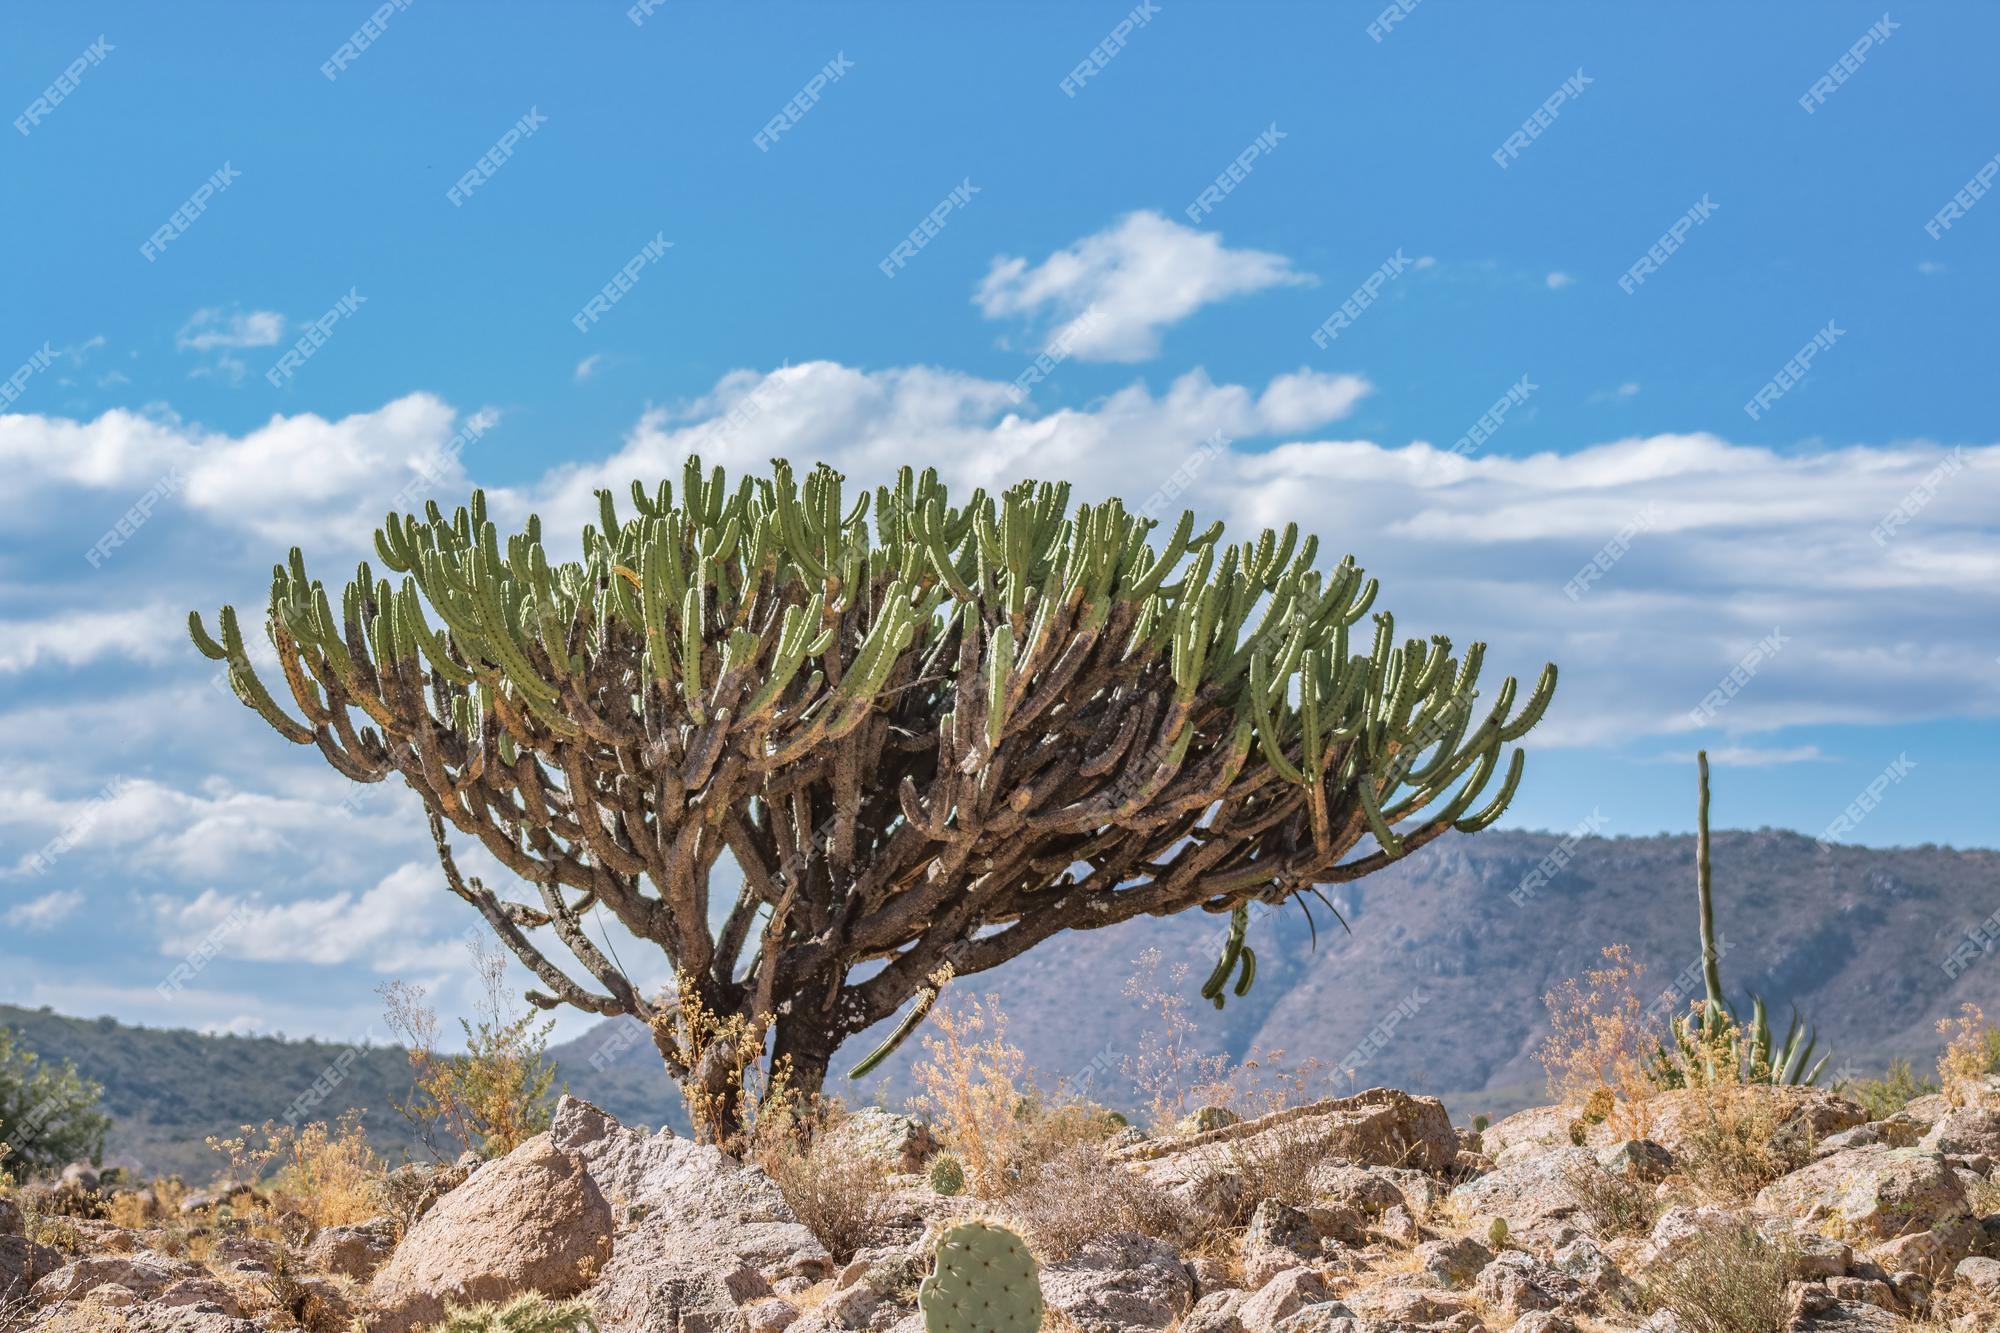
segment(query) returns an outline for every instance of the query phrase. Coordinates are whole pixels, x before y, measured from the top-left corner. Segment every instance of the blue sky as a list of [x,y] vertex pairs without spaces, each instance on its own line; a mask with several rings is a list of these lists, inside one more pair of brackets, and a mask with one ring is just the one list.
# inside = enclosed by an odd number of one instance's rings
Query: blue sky
[[[18,788],[0,826],[0,999],[200,1025],[360,1033],[382,975],[455,976],[455,930],[406,796],[383,792],[340,815],[341,783],[220,694],[179,628],[187,607],[261,601],[266,569],[294,541],[337,570],[396,497],[494,488],[499,508],[577,527],[592,486],[673,471],[693,443],[733,467],[825,457],[863,480],[910,460],[970,485],[1056,475],[1139,504],[1196,460],[1182,503],[1250,528],[1293,517],[1369,567],[1409,629],[1491,639],[1498,667],[1525,674],[1554,657],[1567,676],[1509,823],[1567,830],[1597,811],[1611,834],[1688,828],[1695,746],[1718,755],[1718,821],[1824,832],[1880,773],[1908,760],[1847,840],[1994,845],[1991,757],[2000,738],[2000,482],[1990,368],[2000,204],[1977,199],[1935,237],[1925,227],[1993,159],[1995,11],[1969,2],[1901,12],[1858,5],[1695,6],[1670,21],[1617,5],[1420,3],[1386,29],[1379,4],[1101,5],[688,5],[461,5],[415,0],[344,58],[371,5],[31,6],[14,13],[0,67],[8,299],[0,303],[0,379],[28,367],[0,419],[0,743]],[[250,916],[188,987],[163,1000],[151,984],[239,908]],[[149,521],[92,565],[83,553],[167,476]],[[655,240],[666,243],[595,322],[571,317]],[[1018,404],[1004,391],[1065,327],[1071,352]],[[1619,282],[1681,217],[1713,205],[1641,284]],[[1311,336],[1386,262],[1379,295],[1321,346]],[[344,297],[350,308],[290,374],[265,373]],[[447,195],[524,119],[534,127],[458,202]],[[1759,643],[1775,644],[1722,705],[1690,717]],[[1448,452],[1510,388],[1519,400],[1488,438]],[[939,228],[885,276],[894,247],[950,199]],[[1240,180],[1204,211],[1200,193],[1261,139]],[[84,821],[74,846],[39,874],[27,858]],[[132,981],[79,980],[78,960],[110,956]],[[1796,383],[1783,367],[1817,335],[1825,345]],[[794,117],[785,108],[829,64],[840,69]],[[1572,599],[1563,587],[1607,551],[1605,572]],[[175,211],[221,175],[197,217]]]

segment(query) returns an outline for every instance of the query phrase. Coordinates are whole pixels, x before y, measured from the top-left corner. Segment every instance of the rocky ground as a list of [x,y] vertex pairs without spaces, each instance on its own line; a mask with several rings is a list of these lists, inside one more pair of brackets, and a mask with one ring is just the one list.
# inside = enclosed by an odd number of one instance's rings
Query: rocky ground
[[931,1148],[923,1126],[879,1111],[861,1112],[840,1130],[843,1153],[880,1158],[888,1184],[864,1209],[867,1243],[837,1257],[763,1171],[680,1137],[629,1130],[587,1103],[565,1098],[549,1131],[496,1161],[399,1170],[392,1182],[397,1215],[281,1237],[233,1218],[256,1214],[248,1194],[191,1196],[162,1218],[155,1199],[102,1208],[107,1190],[87,1169],[0,1202],[0,1333],[236,1333],[303,1328],[319,1333],[418,1333],[454,1305],[533,1292],[589,1299],[606,1333],[918,1332],[915,1296],[937,1231],[966,1215],[992,1216],[1023,1229],[1039,1254],[1051,1325],[1099,1333],[1386,1333],[1390,1330],[1647,1331],[2000,1329],[2000,1080],[1991,1080],[1962,1107],[1925,1097],[1883,1122],[1828,1091],[1780,1089],[1669,1093],[1590,1124],[1557,1107],[1526,1111],[1476,1133],[1452,1127],[1438,1101],[1381,1089],[1245,1121],[1214,1113],[1189,1133],[1148,1139],[1128,1130],[1039,1182],[992,1200],[938,1196],[918,1169]]

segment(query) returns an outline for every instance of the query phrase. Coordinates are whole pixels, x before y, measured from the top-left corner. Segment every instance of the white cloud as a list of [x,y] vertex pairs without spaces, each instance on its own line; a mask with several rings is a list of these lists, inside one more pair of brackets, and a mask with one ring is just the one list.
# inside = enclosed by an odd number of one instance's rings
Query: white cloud
[[596,372],[605,360],[605,353],[592,353],[583,358],[576,366],[574,372],[574,380],[580,383],[590,379]]
[[1095,317],[1083,325],[1072,343],[1072,354],[1086,361],[1136,362],[1158,354],[1161,333],[1204,306],[1273,287],[1312,284],[1316,279],[1294,269],[1287,257],[1266,251],[1225,249],[1219,235],[1182,226],[1154,212],[1136,212],[1032,266],[1026,257],[998,257],[979,287],[974,300],[987,319],[1023,316],[1059,325],[1091,309]]
[[[119,408],[88,422],[30,415],[0,415],[0,465],[12,483],[0,493],[0,516],[13,509],[24,521],[62,515],[32,500],[39,486],[64,485],[114,492],[122,502],[105,516],[113,520],[150,488],[170,477],[171,499],[150,517],[154,523],[165,510],[192,506],[206,522],[255,535],[263,544],[260,564],[290,545],[338,544],[342,553],[367,549],[370,534],[392,503],[416,509],[427,495],[462,495],[467,488],[462,457],[448,447],[459,425],[489,430],[499,417],[489,409],[463,419],[434,395],[414,392],[376,409],[330,420],[311,413],[277,416],[238,437],[194,428],[169,415],[145,416]],[[101,534],[101,528],[77,542],[77,558]],[[126,561],[130,540],[112,558]]]
[[1947,266],[1941,262],[1930,260],[1919,261],[1916,267],[1918,272],[1926,276],[1934,276],[1948,271]]
[[1264,426],[1271,433],[1286,433],[1311,429],[1347,417],[1360,398],[1372,391],[1372,385],[1361,376],[1322,374],[1303,368],[1298,372],[1273,378],[1258,401],[1258,411]]
[[148,662],[160,661],[186,632],[175,614],[160,604],[137,609],[70,612],[35,621],[0,621],[0,674],[21,672],[49,662],[73,667],[107,656],[122,656]]
[[1418,258],[1414,263],[1414,267],[1419,270],[1429,269],[1435,266],[1438,262],[1434,256],[1430,255],[1425,255]]
[[196,312],[177,334],[176,345],[183,350],[208,351],[221,348],[238,349],[273,346],[282,339],[285,323],[283,315],[275,311],[226,312],[218,308],[204,308]]
[[1573,285],[1576,280],[1572,275],[1559,271],[1549,272],[1545,279],[1547,287],[1552,290],[1559,290]]
[[84,896],[80,890],[72,888],[55,890],[41,896],[13,906],[0,915],[0,921],[11,927],[29,931],[41,931],[50,929],[67,919],[83,904]]
[[[1761,748],[1750,746],[1723,746],[1709,749],[1707,753],[1711,762],[1720,767],[1759,767],[1830,761],[1815,744],[1786,748]],[[1659,763],[1690,764],[1696,761],[1696,751],[1682,751],[1660,755],[1653,761]]]
[[446,891],[436,864],[408,863],[398,867],[365,892],[343,890],[326,897],[272,903],[256,892],[237,896],[211,889],[188,901],[156,898],[153,905],[163,927],[161,950],[167,956],[189,953],[213,939],[222,956],[251,961],[304,963],[329,966],[361,962],[381,974],[426,968],[449,968],[465,962],[464,944],[450,928],[483,927],[473,912]]

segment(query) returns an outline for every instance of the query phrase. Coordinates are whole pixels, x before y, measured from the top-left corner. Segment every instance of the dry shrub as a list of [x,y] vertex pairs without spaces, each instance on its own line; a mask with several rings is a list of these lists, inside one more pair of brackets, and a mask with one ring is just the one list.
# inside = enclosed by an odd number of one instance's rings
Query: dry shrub
[[748,1155],[769,1175],[797,1217],[841,1264],[885,1237],[894,1215],[887,1166],[873,1157],[839,1146],[833,1133],[846,1113],[836,1102],[820,1099],[779,1098],[766,1100],[753,1125]]
[[299,1276],[307,1272],[305,1265],[287,1244],[280,1244],[273,1255],[270,1272],[261,1276],[259,1283],[271,1300],[307,1333],[346,1333],[352,1324],[351,1314],[329,1299],[320,1290],[301,1281]]
[[1124,1061],[1124,1072],[1146,1099],[1145,1112],[1154,1131],[1166,1132],[1201,1104],[1202,1092],[1228,1077],[1228,1055],[1203,1053],[1198,1042],[1199,1028],[1188,1008],[1190,965],[1178,962],[1161,976],[1162,955],[1157,949],[1148,949],[1135,960],[1136,971],[1124,982],[1123,993],[1151,1013],[1155,1022],[1141,1035],[1136,1053]]
[[1700,1090],[1700,1113],[1687,1125],[1676,1166],[1702,1196],[1718,1203],[1739,1204],[1752,1200],[1761,1188],[1808,1163],[1814,1146],[1807,1132],[1784,1124],[1777,1098],[1756,1085],[1715,1084]]
[[1665,1206],[1647,1185],[1587,1164],[1577,1163],[1564,1170],[1564,1183],[1595,1224],[1595,1235],[1600,1239],[1648,1234]]
[[1200,1221],[1188,1205],[1143,1175],[1108,1160],[1099,1146],[1078,1142],[1057,1155],[1039,1163],[1008,1198],[1007,1208],[1019,1219],[1043,1260],[1055,1261],[1070,1257],[1096,1237],[1117,1232],[1134,1232],[1178,1242],[1192,1234]]
[[440,1129],[456,1143],[458,1152],[473,1151],[486,1158],[503,1156],[549,1126],[553,1108],[549,1095],[556,1070],[545,1054],[553,1019],[540,1023],[519,1009],[505,983],[505,961],[501,954],[476,943],[469,946],[483,986],[476,1023],[460,1020],[467,1049],[463,1055],[445,1055],[438,1052],[439,1021],[422,988],[399,981],[380,988],[387,1023],[404,1045],[412,1068],[414,1088],[408,1100],[396,1106],[432,1152],[442,1157],[437,1140]]
[[1766,1333],[1787,1327],[1789,1316],[1787,1283],[1795,1258],[1788,1241],[1767,1239],[1746,1222],[1702,1232],[1677,1250],[1671,1259],[1656,1269],[1642,1288],[1649,1309],[1671,1311],[1691,1333]]
[[1974,1102],[1986,1076],[2000,1066],[2000,1032],[1987,1026],[1983,1013],[1976,1004],[1965,1003],[1957,1019],[1940,1019],[1936,1030],[1949,1040],[1939,1058],[1938,1069],[1942,1092],[1950,1105],[1961,1108]]
[[383,1164],[368,1144],[358,1111],[348,1111],[331,1128],[323,1122],[311,1122],[302,1127],[266,1122],[262,1127],[242,1126],[241,1136],[231,1139],[208,1138],[208,1147],[227,1156],[232,1166],[261,1179],[268,1175],[267,1189],[277,1204],[305,1218],[315,1228],[355,1224],[381,1214],[385,1199]]
[[1550,1093],[1587,1124],[1608,1121],[1621,1138],[1644,1138],[1649,1127],[1645,1104],[1657,1089],[1647,1072],[1647,1062],[1662,1046],[1662,1024],[1638,999],[1644,966],[1634,961],[1627,946],[1618,943],[1602,949],[1603,965],[1563,982],[1544,997],[1553,1029],[1536,1055],[1546,1071]]
[[1154,1021],[1139,1039],[1137,1052],[1124,1060],[1123,1071],[1142,1094],[1149,1126],[1157,1132],[1175,1132],[1189,1114],[1204,1106],[1222,1106],[1249,1119],[1323,1097],[1326,1073],[1316,1059],[1288,1066],[1283,1049],[1263,1048],[1238,1064],[1225,1053],[1206,1054],[1198,1041],[1201,1029],[1190,1010],[1189,964],[1179,963],[1163,971],[1160,951],[1148,949],[1135,960],[1135,972],[1124,982],[1123,993],[1151,1013]]
[[1006,1192],[1009,1166],[1016,1155],[1032,1103],[1020,1088],[1028,1080],[1025,1054],[1006,1040],[1006,1016],[993,995],[935,1009],[930,1018],[931,1034],[924,1038],[925,1057],[912,1069],[922,1093],[914,1104],[930,1116],[944,1139],[960,1156],[976,1194],[990,1198]]

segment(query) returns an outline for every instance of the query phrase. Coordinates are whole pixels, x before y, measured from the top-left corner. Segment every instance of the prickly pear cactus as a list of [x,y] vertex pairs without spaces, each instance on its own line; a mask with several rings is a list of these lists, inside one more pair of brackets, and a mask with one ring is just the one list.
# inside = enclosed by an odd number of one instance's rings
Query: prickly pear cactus
[[919,1298],[927,1333],[1036,1333],[1042,1322],[1043,1304],[1036,1263],[1019,1235],[995,1224],[973,1221],[954,1226],[938,1241],[934,1271],[920,1285]]

